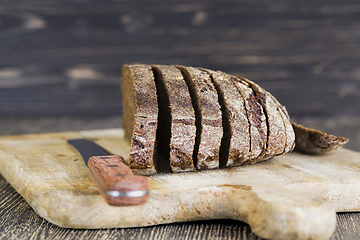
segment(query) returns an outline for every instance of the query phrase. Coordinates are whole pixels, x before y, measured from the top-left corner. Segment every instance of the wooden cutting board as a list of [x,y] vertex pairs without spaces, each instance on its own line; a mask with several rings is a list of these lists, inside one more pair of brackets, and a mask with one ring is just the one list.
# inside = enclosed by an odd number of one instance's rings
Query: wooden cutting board
[[262,237],[272,239],[325,239],[330,237],[335,229],[336,219],[335,211],[360,211],[360,153],[344,149],[340,149],[326,155],[318,156],[311,156],[298,153],[293,153],[256,164],[228,169],[202,171],[177,174],[160,174],[149,177],[151,193],[148,201],[145,205],[126,207],[114,207],[107,205],[87,175],[86,167],[80,156],[66,141],[73,138],[87,138],[93,140],[113,154],[128,156],[129,147],[123,138],[123,129],[100,130],[11,136],[0,137],[0,173],[23,197],[40,216],[61,227],[74,228],[115,228],[136,227],[187,221],[228,218],[248,222],[255,233]]

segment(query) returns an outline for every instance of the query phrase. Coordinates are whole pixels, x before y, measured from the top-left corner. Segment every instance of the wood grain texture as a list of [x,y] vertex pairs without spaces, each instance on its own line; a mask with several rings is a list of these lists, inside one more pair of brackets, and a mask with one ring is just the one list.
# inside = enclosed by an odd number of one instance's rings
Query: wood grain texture
[[294,153],[254,165],[228,169],[179,174],[164,174],[154,175],[149,178],[152,194],[145,205],[123,208],[114,208],[107,205],[100,196],[94,192],[94,187],[86,176],[86,168],[78,161],[78,157],[68,145],[65,139],[83,136],[101,142],[103,147],[111,152],[121,152],[124,133],[121,129],[55,133],[38,135],[12,136],[0,138],[1,173],[12,185],[26,199],[39,215],[51,222],[63,227],[80,228],[137,227],[175,222],[222,218],[226,219],[243,220],[249,223],[255,233],[266,238],[297,239],[322,239],[330,237],[335,227],[335,211],[359,211],[358,172],[360,153],[345,150],[338,150],[323,156],[312,156]]
[[117,229],[91,230],[75,230],[60,228],[50,223],[38,216],[18,193],[0,176],[0,192],[6,194],[6,198],[2,199],[2,207],[0,210],[0,238],[3,239],[80,239],[145,239],[153,240],[158,239],[179,239],[183,240],[200,239],[261,239],[252,233],[250,227],[246,224],[238,221],[226,220],[191,222],[175,224],[163,225],[153,227],[141,228]]
[[89,159],[88,163],[88,167],[91,172],[92,173],[88,172],[90,177],[93,181],[99,191],[109,205],[116,206],[129,206],[133,205],[144,204],[148,199],[148,193],[138,197],[120,196],[112,196],[107,192],[111,191],[115,191],[121,194],[127,194],[133,191],[149,191],[149,183],[146,177],[140,176],[135,176],[131,170],[126,164],[122,156],[111,155],[113,156],[94,156]]
[[[247,224],[238,221],[224,220],[192,222],[142,228],[124,229],[92,230],[73,230],[60,228],[44,220],[37,215],[19,194],[0,176],[0,239],[80,239],[84,238],[89,239],[107,238],[112,239],[195,239],[260,239],[252,233],[250,228]],[[36,133],[53,131],[76,130],[86,130],[100,128],[119,127],[120,116],[115,117],[99,117],[95,118],[81,117],[61,117],[63,118],[51,117],[21,118],[0,118],[0,134],[13,134]],[[360,129],[360,119],[355,118],[333,119],[320,119],[309,118],[305,119],[295,119],[298,123],[336,135],[341,135],[349,138],[350,142],[345,147],[359,151],[360,135],[357,130]],[[357,239],[360,234],[359,213],[339,213],[337,216],[337,226],[331,240],[350,239]]]
[[[293,121],[334,135],[347,137],[351,141],[344,147],[359,151],[360,141],[359,98],[360,78],[358,65],[360,61],[358,25],[359,3],[351,0],[289,1],[220,1],[176,1],[171,4],[166,1],[151,2],[135,1],[104,2],[96,0],[84,4],[78,1],[34,1],[30,3],[1,0],[0,23],[0,131],[2,135],[119,127],[121,104],[119,77],[122,64],[132,62],[191,65],[217,69],[251,79],[270,92],[288,109]],[[251,231],[248,225],[242,222],[226,220],[184,223],[136,229],[80,230],[61,229],[41,219],[17,193],[0,177],[0,239],[99,239],[259,239]],[[331,239],[360,239],[359,213],[337,214],[337,227]],[[74,117],[43,117],[67,114]],[[9,117],[9,115],[18,116],[33,116],[28,118]],[[328,116],[335,117],[331,119],[319,118]]]
[[304,1],[290,0],[285,2],[260,0],[254,1],[210,1],[202,0],[195,3],[189,0],[167,1],[116,1],[106,2],[95,0],[87,4],[70,0],[66,4],[58,0],[15,3],[11,1],[2,0],[0,14],[1,23],[0,40],[0,114],[25,115],[45,114],[49,115],[64,114],[91,115],[121,113],[119,78],[122,64],[134,62],[156,64],[177,64],[204,67],[246,77],[268,90],[288,109],[291,116],[307,116],[318,117],[348,115],[357,117],[360,113],[360,107],[354,103],[359,101],[360,77],[358,68],[360,60],[360,36],[358,32],[360,3],[352,0]]

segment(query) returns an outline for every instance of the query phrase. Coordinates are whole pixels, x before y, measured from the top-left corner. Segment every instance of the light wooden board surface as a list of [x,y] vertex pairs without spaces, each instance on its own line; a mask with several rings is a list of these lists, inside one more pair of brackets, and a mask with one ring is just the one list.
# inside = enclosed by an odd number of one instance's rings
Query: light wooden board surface
[[335,227],[335,211],[357,211],[360,207],[360,187],[359,189],[360,177],[356,170],[360,167],[360,153],[342,149],[323,156],[311,156],[295,153],[254,165],[228,169],[179,174],[160,174],[149,177],[151,192],[149,202],[141,206],[118,208],[107,206],[86,175],[86,168],[77,152],[67,145],[66,140],[70,138],[86,137],[92,139],[113,153],[127,156],[128,147],[122,138],[123,133],[121,129],[101,130],[1,137],[0,142],[0,164],[1,174],[25,199],[39,215],[51,222],[63,227],[83,228],[132,227],[169,223],[173,222],[222,218],[240,220],[248,222],[254,232],[263,237],[272,238],[280,235],[284,237],[295,236],[299,238],[309,237],[315,239],[330,237]]

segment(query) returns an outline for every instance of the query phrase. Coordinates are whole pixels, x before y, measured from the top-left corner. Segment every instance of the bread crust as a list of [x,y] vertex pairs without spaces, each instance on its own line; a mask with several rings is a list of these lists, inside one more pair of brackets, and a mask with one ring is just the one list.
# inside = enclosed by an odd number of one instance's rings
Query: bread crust
[[210,169],[219,168],[219,157],[221,141],[223,135],[222,118],[222,114],[220,110],[220,105],[218,99],[218,95],[210,77],[209,73],[192,67],[177,66],[181,71],[185,79],[190,90],[190,93],[193,92],[195,96],[191,96],[193,104],[198,106],[193,108],[200,113],[196,116],[200,116],[200,123],[197,127],[200,131],[200,135],[197,136],[199,143],[195,150],[196,152],[196,160],[194,161],[197,169]]
[[349,139],[342,137],[335,136],[330,134],[324,133],[320,131],[302,126],[302,125],[292,122],[293,127],[296,135],[296,150],[299,151],[311,154],[322,154],[327,153],[340,147],[346,144],[349,140]]
[[263,107],[265,116],[266,116],[267,130],[266,152],[261,155],[258,160],[263,160],[268,159],[281,154],[285,151],[286,141],[286,132],[284,122],[282,117],[280,113],[277,108],[277,102],[272,98],[268,92],[255,83],[245,78],[241,78],[251,86],[258,101]]
[[179,69],[174,66],[162,65],[154,65],[153,67],[159,71],[161,75],[159,80],[164,84],[169,100],[170,120],[171,124],[170,128],[170,147],[169,162],[172,172],[177,172],[194,171],[195,169],[193,161],[193,154],[196,135],[195,114],[187,85]]
[[[129,164],[134,173],[144,175],[155,174],[162,165],[159,161],[159,143],[166,147],[168,167],[174,172],[193,171],[197,169],[210,169],[250,164],[292,151],[296,142],[297,149],[310,153],[318,154],[328,152],[345,144],[349,139],[334,136],[290,122],[290,118],[285,107],[278,102],[275,97],[253,82],[247,79],[226,74],[222,72],[199,68],[181,66],[149,65],[132,64],[123,66],[122,79],[121,83],[123,95],[123,113],[122,126],[125,132],[125,137],[130,143],[130,149]],[[166,140],[159,138],[164,132],[169,133]]]
[[125,137],[130,143],[129,165],[133,170],[134,173],[145,175],[155,174],[157,172],[155,167],[157,159],[155,150],[156,146],[156,135],[158,119],[158,107],[155,82],[153,73],[150,65],[140,65],[135,64],[131,65],[124,65],[122,69],[122,77],[121,84],[123,95],[123,113],[122,126],[125,131]]
[[273,99],[277,106],[278,111],[279,111],[283,121],[285,129],[286,137],[286,142],[284,150],[282,154],[286,154],[291,152],[294,150],[295,144],[295,133],[291,123],[289,115],[285,107],[286,106],[281,105],[273,95],[268,92],[268,96],[269,96]]
[[267,128],[266,119],[262,105],[258,102],[252,89],[248,83],[241,78],[229,75],[232,81],[242,96],[244,100],[247,116],[248,122],[250,126],[250,155],[248,159],[245,163],[252,163],[262,159],[266,151],[267,135]]
[[[230,76],[220,71],[214,71],[207,69],[202,69],[210,73],[211,76],[219,95],[223,99],[220,103],[223,110],[223,120],[228,122],[223,122],[224,132],[224,137],[229,138],[222,142],[225,148],[223,151],[227,151],[227,157],[225,160],[221,159],[220,160],[225,162],[220,165],[226,167],[238,166],[244,163],[250,156],[250,125],[247,116],[244,99],[234,84]],[[225,124],[229,124],[228,134],[225,130]]]

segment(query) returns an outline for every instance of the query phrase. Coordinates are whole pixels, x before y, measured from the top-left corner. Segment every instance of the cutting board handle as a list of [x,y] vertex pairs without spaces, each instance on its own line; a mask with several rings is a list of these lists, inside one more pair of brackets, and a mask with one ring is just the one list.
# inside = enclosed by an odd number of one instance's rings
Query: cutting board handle
[[335,210],[331,204],[325,200],[321,198],[282,188],[273,188],[269,186],[269,188],[259,189],[255,192],[251,190],[233,189],[228,189],[227,194],[228,203],[232,208],[228,216],[229,218],[242,220],[248,223],[255,234],[263,238],[268,239],[322,240],[330,238],[335,230],[336,222],[336,215]]
[[92,156],[88,161],[89,175],[108,204],[115,206],[127,206],[143,204],[148,200],[149,186],[147,177],[134,175],[130,168],[125,164],[124,160],[121,156],[111,155],[106,156]]

